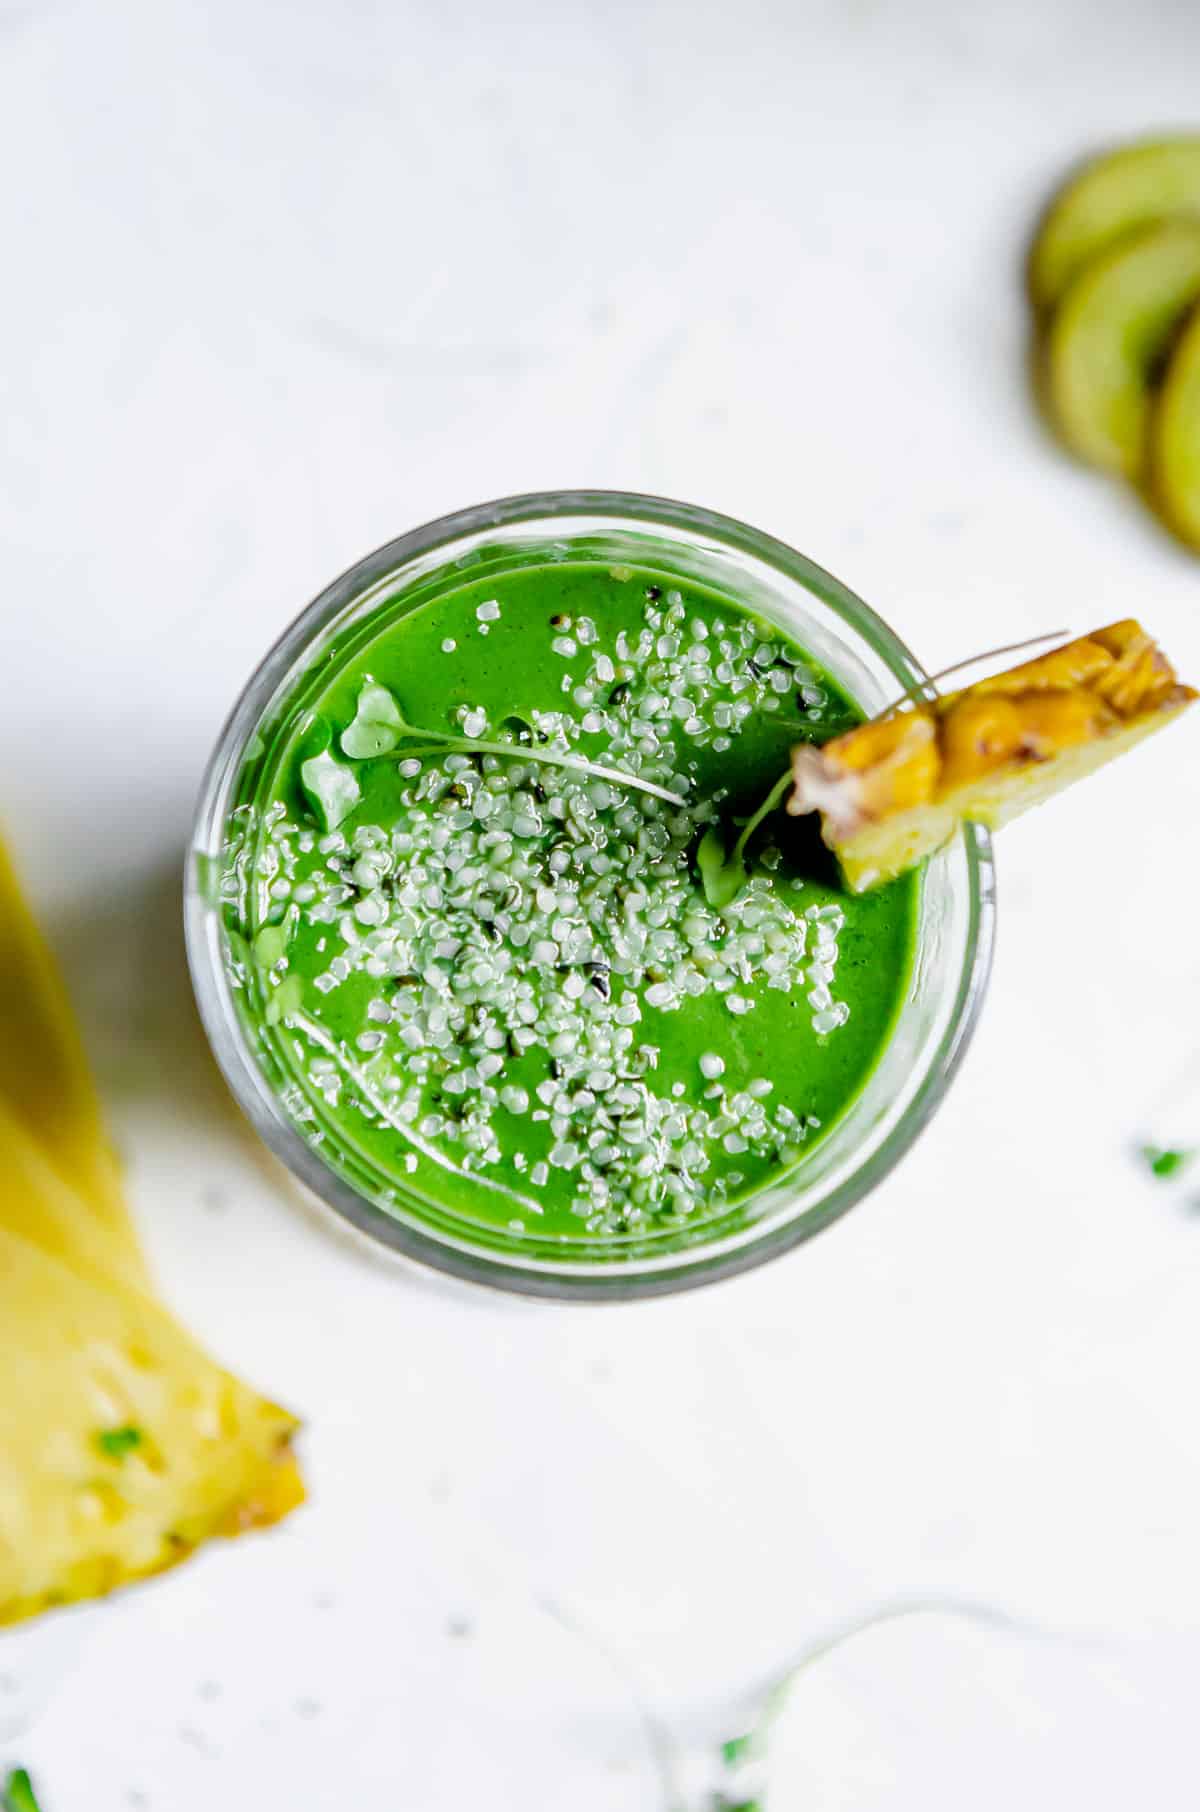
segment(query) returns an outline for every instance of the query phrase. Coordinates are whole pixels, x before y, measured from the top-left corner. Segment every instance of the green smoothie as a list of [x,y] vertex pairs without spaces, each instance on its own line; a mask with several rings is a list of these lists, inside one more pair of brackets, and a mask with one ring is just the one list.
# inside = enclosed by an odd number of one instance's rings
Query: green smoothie
[[835,736],[861,714],[803,648],[735,602],[667,571],[554,559],[492,573],[450,572],[383,604],[313,662],[250,754],[227,827],[221,885],[231,973],[242,1011],[292,1120],[333,1166],[374,1199],[439,1228],[587,1246],[703,1229],[803,1162],[862,1088],[888,1038],[911,973],[917,882],[911,877],[857,899],[846,894],[809,827],[770,809],[729,863],[740,829],[777,788],[795,742]]

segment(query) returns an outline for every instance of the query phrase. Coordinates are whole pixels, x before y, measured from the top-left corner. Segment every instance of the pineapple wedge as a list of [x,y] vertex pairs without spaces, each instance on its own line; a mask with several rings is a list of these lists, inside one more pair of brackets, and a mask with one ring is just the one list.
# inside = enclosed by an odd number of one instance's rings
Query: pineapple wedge
[[277,1521],[304,1499],[303,1483],[290,1447],[296,1420],[215,1365],[164,1310],[126,1281],[124,1245],[118,1235],[97,1225],[86,1204],[61,1180],[11,1113],[0,1106],[0,1321],[5,1331],[5,1373],[0,1398],[0,1626],[113,1588],[171,1567],[205,1540]]
[[0,1226],[0,1307],[6,1343],[4,1391],[0,1394],[0,1626],[49,1608],[99,1595],[172,1566],[205,1540],[277,1521],[303,1499],[303,1489],[290,1446],[295,1420],[217,1367],[146,1297],[70,1267],[21,1235]]
[[38,1139],[63,1179],[81,1194],[97,1222],[109,1230],[122,1247],[122,1272],[135,1282],[145,1282],[145,1266],[120,1189],[117,1167],[102,1124],[99,1103],[74,1017],[53,956],[26,904],[7,854],[0,842],[0,1100],[10,1104],[18,1121]]
[[801,746],[794,750],[789,814],[820,813],[823,839],[838,858],[848,887],[864,892],[912,867],[947,841],[965,820],[996,828],[1117,756],[1177,716],[1198,694],[1180,683],[1168,660],[1137,622],[1125,619],[1035,659],[935,701],[898,707],[820,747]]
[[96,1216],[89,1202],[65,1182],[41,1143],[34,1138],[5,1098],[0,1097],[0,1228],[19,1234],[66,1264],[103,1277],[117,1287],[129,1287],[146,1294],[145,1286],[130,1275],[127,1249],[120,1231],[104,1225]]
[[147,1292],[145,1269],[102,1127],[98,1100],[58,972],[0,848],[0,1323],[5,1329],[5,1373],[0,1392],[0,1626],[173,1566],[204,1540],[277,1521],[303,1500],[305,1490],[291,1448],[296,1420],[215,1365]]

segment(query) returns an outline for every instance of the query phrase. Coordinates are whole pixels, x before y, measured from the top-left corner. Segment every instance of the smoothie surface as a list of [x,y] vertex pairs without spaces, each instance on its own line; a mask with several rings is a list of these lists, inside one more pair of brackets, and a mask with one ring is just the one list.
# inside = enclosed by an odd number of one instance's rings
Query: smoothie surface
[[720,1217],[803,1160],[863,1087],[888,1037],[910,976],[917,881],[911,876],[862,898],[847,896],[811,827],[772,811],[747,844],[746,882],[718,907],[706,895],[696,853],[707,830],[726,848],[784,772],[794,743],[833,737],[862,715],[801,647],[729,598],[652,568],[556,560],[480,577],[453,573],[414,605],[408,595],[386,602],[311,668],[248,762],[228,829],[222,885],[234,983],[298,1130],[378,1200],[436,1224],[564,1243],[657,1236]]

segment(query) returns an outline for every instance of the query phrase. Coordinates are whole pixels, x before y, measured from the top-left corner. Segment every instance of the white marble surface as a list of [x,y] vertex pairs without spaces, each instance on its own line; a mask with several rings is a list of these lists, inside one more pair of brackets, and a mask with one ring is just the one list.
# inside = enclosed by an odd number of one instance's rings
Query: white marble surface
[[[361,551],[448,507],[537,486],[592,484],[661,491],[737,513],[806,549],[883,610],[932,665],[1015,635],[1137,611],[1200,670],[1200,571],[1124,495],[1065,462],[1038,429],[1024,383],[1019,253],[1047,184],[1086,147],[1195,114],[1200,18],[1188,0],[1022,0],[980,9],[941,1],[516,0],[506,6],[262,0],[5,0],[0,9],[4,405],[0,476],[3,818],[68,966],[155,1261],[178,1308],[224,1355],[305,1412],[313,1505],[279,1533],[214,1554],[112,1607],[0,1642],[0,1756],[35,1768],[48,1812],[293,1812],[664,1808],[628,1684],[684,1733],[728,1726],[735,1705],[827,1627],[897,1597],[958,1594],[1118,1651],[1100,1714],[1080,1711],[1095,1671],[1058,1668],[1043,1723],[1060,1742],[1019,1803],[1115,1809],[1140,1802],[1129,1769],[1095,1765],[1090,1730],[1147,1761],[1144,1803],[1173,1812],[1197,1803],[1197,1764],[1185,1723],[1200,1620],[1200,1217],[1140,1175],[1127,1150],[1152,1095],[1200,1042],[1195,915],[1200,729],[1189,724],[1002,842],[999,962],[981,1034],[937,1123],[882,1191],[816,1244],[746,1280],[646,1308],[572,1311],[499,1301],[375,1264],[318,1227],[263,1159],[214,1080],[188,1001],[176,923],[176,873],[201,764],[235,691],[288,616]],[[963,1694],[973,1664],[950,1642],[884,1672],[944,1711],[960,1767],[920,1743],[875,1766],[867,1688],[847,1664],[819,1686],[805,1807],[957,1812],[997,1779]],[[1028,1696],[995,1689],[979,1686],[1009,1756],[1020,1756]]]

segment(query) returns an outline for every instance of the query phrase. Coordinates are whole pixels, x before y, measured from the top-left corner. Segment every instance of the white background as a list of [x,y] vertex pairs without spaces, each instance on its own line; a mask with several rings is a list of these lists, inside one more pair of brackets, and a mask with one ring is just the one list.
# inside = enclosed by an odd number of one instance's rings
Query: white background
[[[1192,0],[904,0],[601,0],[482,5],[319,0],[2,0],[0,19],[3,450],[0,456],[0,812],[78,999],[146,1238],[171,1301],[220,1354],[304,1413],[312,1506],[277,1533],[229,1547],[114,1605],[0,1641],[0,1758],[34,1766],[48,1812],[662,1810],[626,1680],[676,1728],[728,1734],[734,1705],[831,1624],[911,1594],[979,1599],[1117,1654],[1089,1717],[1070,1668],[1055,1668],[1066,1751],[1022,1790],[1026,1807],[1193,1807],[1198,1768],[1186,1728],[1200,1619],[1200,1216],[1129,1157],[1157,1091],[1200,1046],[1196,899],[1200,729],[1189,722],[1001,841],[999,958],[982,1030],[938,1121],[880,1193],[810,1247],[750,1278],[646,1308],[567,1310],[502,1301],[382,1265],[319,1225],[268,1163],[222,1093],[190,1007],[177,922],[178,871],[201,767],[231,700],[271,639],[314,591],[368,548],[446,509],[525,488],[596,484],[664,492],[737,514],[801,547],[863,594],[933,666],[1025,633],[1138,613],[1200,673],[1200,570],[1127,495],[1062,458],[1029,405],[1019,262],[1044,193],[1081,153],[1132,132],[1195,120],[1200,22]],[[812,1721],[807,1807],[947,1812],[993,1803],[987,1743],[915,1745],[885,1765],[892,1687],[957,1721],[972,1662],[950,1641],[893,1639],[872,1722],[865,1679],[831,1671]],[[1026,1742],[1016,1711],[991,1734],[1011,1759]],[[587,1638],[533,1608],[549,1599]]]

